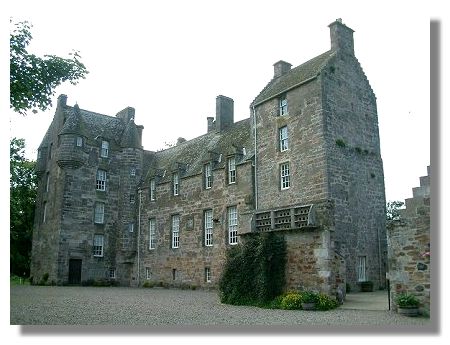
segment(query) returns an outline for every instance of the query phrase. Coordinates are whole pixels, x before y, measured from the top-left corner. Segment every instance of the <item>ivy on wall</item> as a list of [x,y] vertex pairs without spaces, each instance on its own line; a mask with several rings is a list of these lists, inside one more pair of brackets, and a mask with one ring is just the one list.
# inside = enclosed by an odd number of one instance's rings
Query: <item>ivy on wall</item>
[[260,306],[268,303],[283,292],[285,284],[286,244],[283,236],[272,232],[253,234],[245,238],[242,244],[229,248],[222,276],[219,282],[220,299],[222,303],[237,305],[253,305]]

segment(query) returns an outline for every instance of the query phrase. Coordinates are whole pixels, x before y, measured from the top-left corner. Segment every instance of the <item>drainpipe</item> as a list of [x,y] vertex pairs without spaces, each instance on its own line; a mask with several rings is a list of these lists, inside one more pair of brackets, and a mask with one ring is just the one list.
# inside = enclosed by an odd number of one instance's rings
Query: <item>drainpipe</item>
[[137,246],[137,280],[138,288],[140,285],[140,240],[141,220],[141,213],[142,195],[142,191],[140,187],[138,190],[139,199],[138,214],[138,227]]
[[258,210],[258,191],[257,166],[257,137],[256,118],[256,114],[255,107],[256,106],[252,105],[253,115],[254,139],[254,170],[255,200],[255,211]]

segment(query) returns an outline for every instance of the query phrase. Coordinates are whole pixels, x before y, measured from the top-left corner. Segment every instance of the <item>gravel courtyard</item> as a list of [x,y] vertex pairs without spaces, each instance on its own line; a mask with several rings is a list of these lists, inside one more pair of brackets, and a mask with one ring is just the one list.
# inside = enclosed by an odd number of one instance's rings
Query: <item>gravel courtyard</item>
[[[360,325],[365,330],[372,329],[400,330],[413,329],[417,332],[428,332],[432,329],[430,319],[405,317],[389,311],[337,309],[325,312],[315,311],[300,311],[270,310],[253,307],[233,306],[221,304],[215,291],[165,289],[157,288],[153,289],[114,287],[75,287],[12,285],[10,289],[10,325],[84,325],[151,326],[159,328],[170,326],[204,326],[221,326],[246,327],[253,326],[279,326],[300,329],[304,326],[312,330],[316,327],[322,331],[328,326],[344,330],[349,327],[357,330]],[[264,327],[265,331],[272,327]]]

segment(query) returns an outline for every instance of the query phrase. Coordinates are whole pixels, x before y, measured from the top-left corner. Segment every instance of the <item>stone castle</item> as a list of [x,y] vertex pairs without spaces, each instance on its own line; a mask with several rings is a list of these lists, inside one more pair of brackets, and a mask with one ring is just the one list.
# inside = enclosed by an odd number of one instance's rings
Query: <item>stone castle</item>
[[375,95],[354,53],[353,31],[339,19],[330,24],[331,49],[294,68],[284,60],[274,63],[274,76],[250,104],[250,118],[234,123],[233,99],[223,96],[216,97],[216,117],[207,117],[207,133],[191,140],[179,139],[176,146],[157,152],[144,150],[142,146],[143,126],[135,124],[135,110],[129,107],[111,117],[67,105],[67,95],[59,96],[54,118],[38,150],[37,167],[39,182],[33,242],[31,272],[34,282],[38,282],[45,276],[54,284],[81,284],[88,280],[107,279],[126,286],[142,286],[145,282],[178,286],[216,287],[220,277],[227,249],[258,233],[274,231],[284,236],[287,246],[286,288],[313,288],[331,294],[346,284],[355,289],[360,282],[371,280],[376,288],[385,286],[386,258],[385,202],[384,183]]

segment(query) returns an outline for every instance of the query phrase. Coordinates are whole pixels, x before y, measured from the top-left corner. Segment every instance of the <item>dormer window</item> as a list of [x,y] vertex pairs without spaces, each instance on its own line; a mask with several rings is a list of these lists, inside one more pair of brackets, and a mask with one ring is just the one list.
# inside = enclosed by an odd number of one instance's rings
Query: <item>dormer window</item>
[[175,196],[179,195],[179,175],[178,173],[174,173],[172,177],[173,185],[173,195]]
[[211,163],[208,163],[204,165],[204,173],[205,189],[210,189],[212,186],[212,172]]
[[279,116],[283,116],[288,114],[288,104],[286,94],[283,94],[279,99]]
[[107,141],[102,141],[101,145],[101,149],[100,156],[104,158],[107,158],[109,154],[109,142]]
[[228,184],[234,184],[236,181],[236,162],[235,157],[230,157],[228,160]]

